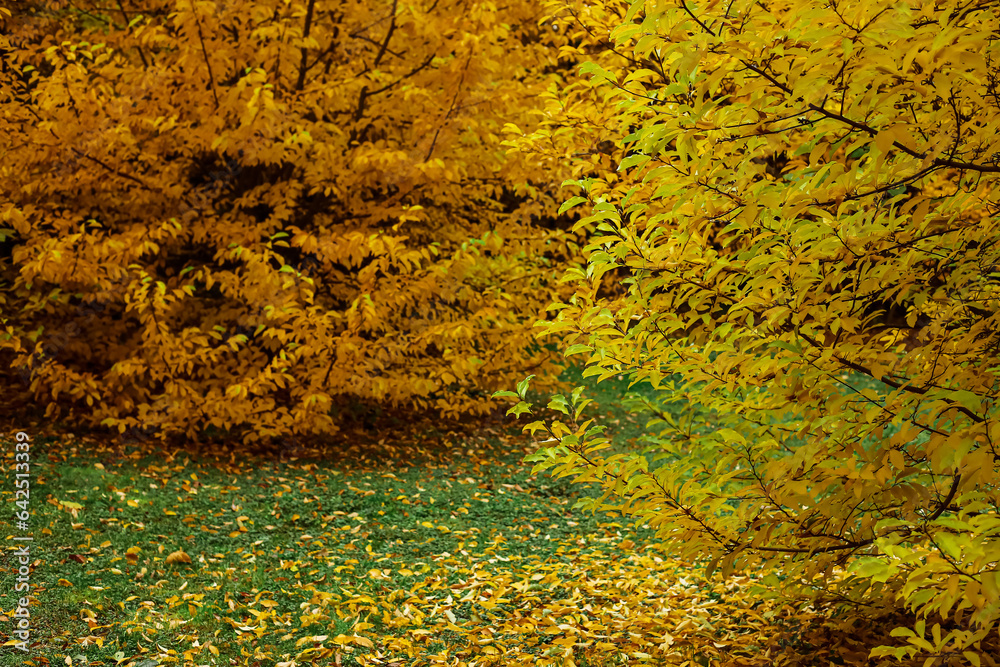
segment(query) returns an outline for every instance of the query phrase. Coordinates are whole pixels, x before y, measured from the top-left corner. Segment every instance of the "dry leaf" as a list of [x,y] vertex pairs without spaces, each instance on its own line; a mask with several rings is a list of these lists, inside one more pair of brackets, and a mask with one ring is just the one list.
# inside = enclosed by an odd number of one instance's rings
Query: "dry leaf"
[[182,550],[178,550],[168,555],[166,559],[166,564],[188,563],[192,563],[190,556]]

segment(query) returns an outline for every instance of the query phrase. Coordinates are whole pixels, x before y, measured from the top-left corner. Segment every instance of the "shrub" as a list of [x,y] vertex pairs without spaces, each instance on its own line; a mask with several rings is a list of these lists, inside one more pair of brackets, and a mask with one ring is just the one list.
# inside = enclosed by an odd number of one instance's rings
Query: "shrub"
[[[621,8],[613,46],[629,63],[611,65],[603,53],[581,69],[590,80],[567,87],[565,96],[612,98],[619,106],[604,122],[619,129],[617,178],[582,179],[567,206],[584,205],[588,213],[576,226],[589,234],[587,267],[571,271],[577,294],[560,304],[544,330],[587,359],[589,374],[601,379],[622,373],[659,390],[647,452],[609,455],[600,427],[582,418],[583,397],[556,396],[550,405],[568,418],[528,424],[558,440],[533,456],[539,468],[602,483],[604,496],[584,506],[619,511],[650,527],[676,553],[704,558],[710,571],[761,573],[759,595],[778,595],[807,606],[825,603],[868,621],[906,610],[915,622],[892,633],[902,642],[875,650],[874,655],[994,664],[1000,608],[998,353],[1000,114],[1000,11],[989,3],[876,3],[815,0],[658,3],[638,0]],[[700,434],[662,407],[678,399],[711,418]],[[609,271],[626,272],[627,295],[600,299],[596,288]],[[529,410],[523,399],[511,412]]]
[[569,167],[506,155],[499,136],[506,122],[534,131],[540,118],[537,94],[562,80],[568,64],[557,55],[567,37],[536,22],[534,3],[381,2],[151,0],[140,4],[90,0],[83,2],[17,3],[5,11],[0,125],[3,138],[0,283],[5,337],[0,343],[9,386],[22,387],[53,416],[117,428],[192,435],[211,428],[253,439],[335,431],[334,407],[353,402],[461,415],[490,409],[489,393],[531,367],[551,382],[559,365],[529,334],[536,312],[559,294],[555,269],[579,258],[570,216],[554,216],[553,185],[570,176]]

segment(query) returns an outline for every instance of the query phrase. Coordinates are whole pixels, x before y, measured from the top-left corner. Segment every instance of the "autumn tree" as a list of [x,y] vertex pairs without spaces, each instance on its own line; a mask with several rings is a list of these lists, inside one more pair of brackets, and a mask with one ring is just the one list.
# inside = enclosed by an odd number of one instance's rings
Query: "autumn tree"
[[[913,615],[875,655],[966,664],[996,664],[1000,592],[1000,424],[997,407],[1000,360],[1000,192],[1000,11],[994,2],[965,1],[873,3],[850,0],[702,1],[595,3],[621,17],[611,32],[612,45],[591,57],[579,80],[550,99],[554,123],[572,99],[614,99],[618,109],[602,121],[615,129],[617,175],[579,180],[565,207],[584,206],[577,228],[588,233],[587,266],[570,272],[577,293],[559,304],[543,329],[588,362],[588,374],[600,379],[623,373],[654,390],[655,400],[636,400],[652,417],[646,451],[610,453],[600,425],[582,419],[583,398],[557,396],[550,405],[568,418],[529,424],[557,440],[534,455],[539,468],[602,484],[605,495],[583,506],[621,512],[650,527],[672,552],[704,559],[710,572],[759,574],[755,595],[777,595],[801,605],[830,605],[842,614],[844,628],[901,612]],[[604,299],[598,290],[610,271],[627,274],[627,295]],[[574,14],[586,32],[588,3],[569,4],[559,10]],[[527,132],[510,140],[529,153],[540,135]]]
[[557,183],[573,175],[573,165],[505,153],[500,132],[506,122],[534,132],[542,116],[540,92],[559,86],[571,71],[565,35],[539,23],[540,9],[528,0],[496,5],[465,0],[344,2],[256,0],[86,0],[82,2],[10,3],[3,12],[0,124],[4,159],[0,169],[0,301],[3,305],[2,357],[7,386],[23,388],[52,414],[107,426],[192,435],[209,426],[253,439],[292,433],[327,433],[336,429],[337,410],[348,401],[459,414],[487,410],[491,391],[521,376],[527,367],[550,379],[558,367],[529,332],[538,311],[559,294],[554,270],[579,256],[569,216],[555,215]]

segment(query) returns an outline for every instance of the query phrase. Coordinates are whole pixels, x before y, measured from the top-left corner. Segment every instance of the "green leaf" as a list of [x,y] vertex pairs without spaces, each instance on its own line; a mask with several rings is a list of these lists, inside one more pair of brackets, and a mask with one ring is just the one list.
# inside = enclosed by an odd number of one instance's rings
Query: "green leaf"
[[508,415],[512,415],[518,417],[522,414],[531,414],[530,406],[526,402],[522,401],[511,408],[505,413]]
[[586,197],[578,196],[574,196],[568,200],[563,203],[558,210],[558,214],[561,215],[569,209],[582,203],[585,203],[589,201]]
[[523,431],[527,432],[532,435],[537,431],[545,429],[545,422],[541,421],[535,421],[528,424],[523,427]]
[[566,398],[561,395],[555,395],[550,400],[547,407],[550,409],[555,410],[567,415],[569,414],[569,404]]
[[497,391],[492,394],[492,398],[519,398],[518,394],[514,392],[508,391]]
[[524,399],[530,382],[536,375],[529,375],[518,383],[516,388],[518,396],[522,399]]

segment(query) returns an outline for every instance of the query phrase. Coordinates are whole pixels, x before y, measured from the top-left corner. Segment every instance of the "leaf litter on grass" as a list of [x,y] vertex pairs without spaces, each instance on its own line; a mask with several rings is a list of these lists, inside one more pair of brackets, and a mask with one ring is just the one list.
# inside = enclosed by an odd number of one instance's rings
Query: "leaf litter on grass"
[[316,451],[286,462],[257,457],[160,450],[145,444],[116,449],[93,439],[61,438],[35,452],[33,518],[47,562],[33,572],[35,643],[29,664],[76,663],[134,665],[150,660],[160,664],[508,665],[717,664],[737,665],[806,664],[864,658],[863,643],[818,612],[748,605],[738,593],[747,580],[705,581],[702,566],[665,557],[648,543],[648,530],[572,510],[576,490],[559,481],[535,476],[521,463],[526,445],[518,438],[494,433],[491,438],[440,436],[437,442],[359,444],[334,454]]

